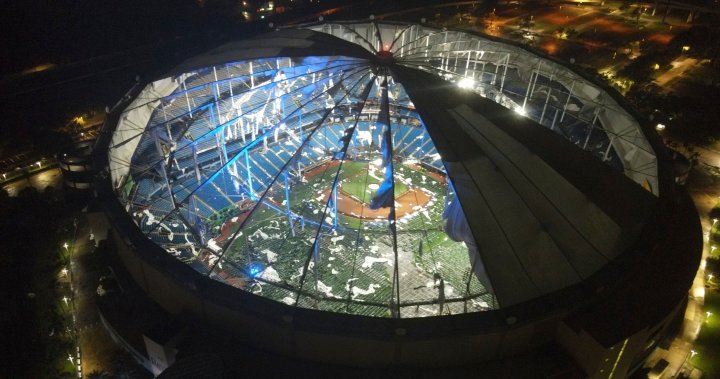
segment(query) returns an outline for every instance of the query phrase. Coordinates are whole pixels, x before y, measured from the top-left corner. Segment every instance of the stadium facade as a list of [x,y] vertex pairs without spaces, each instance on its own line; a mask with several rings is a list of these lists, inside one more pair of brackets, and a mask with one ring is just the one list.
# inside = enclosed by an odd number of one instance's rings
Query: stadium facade
[[555,343],[563,347],[591,378],[622,377],[641,366],[648,354],[672,331],[673,320],[680,319],[702,248],[698,218],[688,197],[674,186],[669,160],[658,137],[627,108],[616,94],[557,61],[508,42],[477,34],[401,23],[351,22],[312,24],[227,44],[188,60],[164,76],[141,84],[109,116],[97,161],[107,169],[97,188],[118,239],[121,259],[137,283],[167,311],[192,315],[273,352],[318,361],[367,366],[457,365],[500,359]]
[[95,179],[94,178],[95,174],[92,167],[92,150],[96,140],[88,140],[72,144],[56,157],[63,177],[64,187],[68,189],[85,192],[91,190]]

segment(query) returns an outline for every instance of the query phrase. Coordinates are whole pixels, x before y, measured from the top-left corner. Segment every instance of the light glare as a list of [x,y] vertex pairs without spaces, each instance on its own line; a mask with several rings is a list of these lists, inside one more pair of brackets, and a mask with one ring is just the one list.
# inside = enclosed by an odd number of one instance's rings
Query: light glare
[[469,77],[464,77],[457,83],[458,87],[465,89],[471,89],[474,87],[475,83],[474,79]]

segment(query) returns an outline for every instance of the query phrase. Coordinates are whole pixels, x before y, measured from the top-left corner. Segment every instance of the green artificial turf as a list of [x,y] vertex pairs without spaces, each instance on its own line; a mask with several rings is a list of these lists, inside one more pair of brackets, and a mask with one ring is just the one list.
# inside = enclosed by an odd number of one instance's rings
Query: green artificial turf
[[[364,203],[368,203],[377,190],[371,190],[368,193],[368,185],[373,184],[379,185],[383,181],[368,174],[367,168],[370,163],[364,162],[346,162],[343,166],[343,171],[341,175],[342,185],[341,190],[355,199]],[[408,191],[408,187],[404,184],[396,180],[395,183],[395,198],[399,197],[403,194]],[[382,178],[383,172],[377,169],[375,176]]]

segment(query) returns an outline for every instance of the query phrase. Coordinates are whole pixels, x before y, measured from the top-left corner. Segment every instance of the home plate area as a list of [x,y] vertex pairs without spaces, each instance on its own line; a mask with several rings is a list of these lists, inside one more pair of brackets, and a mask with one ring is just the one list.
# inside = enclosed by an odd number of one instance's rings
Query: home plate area
[[[376,169],[373,163],[349,162],[350,166],[364,166],[358,172],[356,167],[349,168],[341,173],[342,179],[338,189],[337,208],[339,214],[359,219],[387,219],[390,208],[371,209],[369,205],[372,198],[377,191],[382,181],[382,169]],[[427,206],[431,201],[435,193],[431,190],[434,186],[428,181],[435,181],[435,179],[427,176],[416,170],[401,166],[395,168],[402,173],[406,171],[408,175],[395,175],[395,198],[396,218],[401,219],[406,216],[426,210]],[[331,193],[330,189],[326,192],[325,201]],[[419,178],[418,184],[411,181]],[[410,171],[423,176],[412,175]],[[430,190],[421,186],[426,185]],[[346,175],[348,171],[352,176]]]

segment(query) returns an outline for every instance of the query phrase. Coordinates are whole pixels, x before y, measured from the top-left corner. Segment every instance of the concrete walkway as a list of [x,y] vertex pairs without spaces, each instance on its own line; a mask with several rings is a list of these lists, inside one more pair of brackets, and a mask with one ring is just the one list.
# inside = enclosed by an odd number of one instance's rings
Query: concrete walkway
[[[694,343],[705,320],[705,315],[703,309],[705,290],[705,273],[704,264],[701,264],[689,293],[689,299],[680,333],[673,341],[669,349],[656,349],[648,358],[646,366],[651,367],[662,358],[669,362],[668,367],[660,378],[666,379],[675,378],[682,373],[690,377],[699,377],[703,374],[689,364]],[[695,148],[700,154],[700,164],[693,168],[686,189],[692,197],[699,214],[704,238],[703,263],[709,254],[709,247],[708,238],[712,221],[707,217],[710,211],[718,201],[720,193],[720,185],[715,183],[715,178],[708,175],[702,167],[702,163],[716,165],[720,160],[720,152],[714,150]]]
[[100,276],[105,274],[103,267],[98,266],[98,259],[94,255],[95,241],[90,239],[91,228],[84,215],[83,213],[77,217],[77,229],[75,239],[72,243],[72,252],[71,263],[77,330],[81,356],[83,378],[94,371],[109,371],[117,357],[126,353],[118,346],[112,340],[101,324],[96,306],[97,288]]

